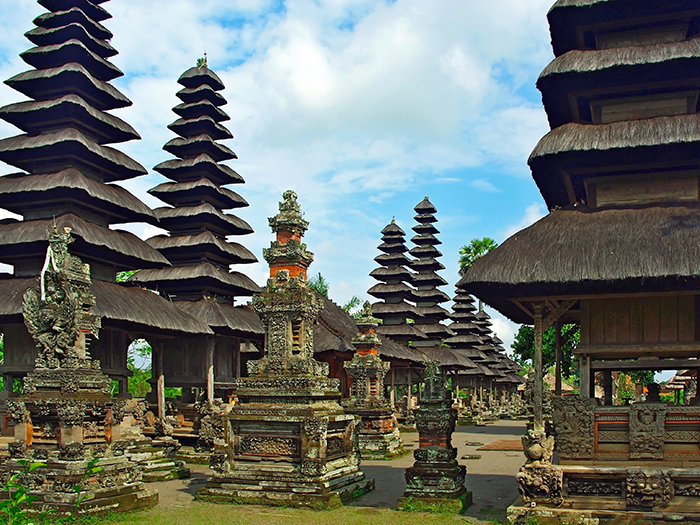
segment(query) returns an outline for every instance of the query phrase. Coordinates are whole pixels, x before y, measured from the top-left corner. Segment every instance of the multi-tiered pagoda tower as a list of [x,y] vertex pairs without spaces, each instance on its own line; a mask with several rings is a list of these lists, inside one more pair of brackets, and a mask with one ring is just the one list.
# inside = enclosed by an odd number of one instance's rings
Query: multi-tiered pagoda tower
[[[373,315],[382,320],[383,324],[377,328],[377,332],[405,346],[413,345],[417,341],[426,339],[426,335],[416,328],[412,323],[422,318],[420,312],[411,302],[416,300],[415,291],[410,284],[414,275],[408,268],[411,262],[405,254],[408,250],[405,244],[405,233],[392,218],[391,223],[382,230],[382,244],[377,248],[383,253],[374,259],[381,265],[369,274],[380,282],[369,289],[368,293],[381,301],[372,305]],[[406,319],[412,319],[411,324]]]
[[[426,196],[414,209],[417,214],[414,218],[418,224],[412,228],[418,234],[410,240],[416,245],[409,253],[415,258],[410,264],[411,269],[417,272],[412,278],[412,283],[416,289],[414,295],[421,318],[415,326],[428,337],[414,343],[417,348],[429,348],[439,350],[444,339],[454,335],[448,327],[441,323],[450,314],[439,304],[449,301],[449,297],[438,288],[448,283],[436,273],[445,267],[437,260],[443,254],[435,247],[442,243],[434,236],[440,232],[435,226],[437,219],[435,215],[436,209]],[[439,355],[435,354],[431,358],[439,360]]]
[[314,359],[314,326],[324,305],[319,294],[307,286],[307,270],[314,257],[301,240],[309,225],[303,218],[295,191],[285,191],[279,214],[268,220],[277,238],[263,254],[270,267],[270,278],[262,292],[254,297],[253,306],[265,325],[265,357],[248,363],[249,376],[236,379],[234,390],[240,401],[229,412],[224,445],[213,454],[211,464],[214,474],[197,494],[198,499],[216,502],[245,503],[323,508],[332,507],[354,498],[373,488],[373,481],[365,479],[359,467],[354,416],[345,413],[338,402],[340,398],[339,379],[328,377],[329,365]]
[[227,237],[253,233],[252,228],[241,218],[221,210],[242,208],[249,205],[239,194],[222,186],[243,183],[243,177],[221,162],[237,158],[235,153],[217,141],[232,138],[231,132],[220,123],[230,118],[220,108],[227,102],[219,92],[225,88],[218,76],[208,68],[206,59],[200,59],[198,65],[185,71],[177,81],[183,88],[176,94],[182,103],[173,109],[181,117],[168,127],[180,136],[164,145],[163,149],[179,158],[158,164],[154,169],[171,180],[148,191],[171,206],[155,209],[156,216],[169,234],[152,237],[146,242],[173,263],[172,268],[140,271],[132,276],[133,281],[160,292],[179,308],[210,326],[217,338],[180,339],[168,345],[167,356],[163,362],[165,382],[178,387],[207,387],[210,401],[214,395],[214,383],[231,383],[239,373],[240,339],[262,339],[262,326],[252,310],[234,305],[234,298],[249,297],[260,288],[244,274],[230,271],[229,265],[255,263],[257,258],[241,244],[227,241]]
[[117,272],[137,268],[161,268],[169,265],[166,258],[133,234],[109,228],[116,224],[132,222],[158,223],[149,208],[123,188],[113,183],[145,174],[146,170],[134,160],[108,145],[140,138],[131,126],[107,111],[128,106],[132,103],[109,83],[123,73],[107,60],[118,52],[107,43],[113,34],[100,23],[110,17],[99,1],[77,0],[40,0],[49,12],[34,19],[36,28],[25,34],[35,46],[20,56],[35,69],[13,76],[5,82],[31,100],[0,108],[0,118],[20,128],[23,134],[0,141],[0,160],[23,171],[0,178],[0,206],[22,216],[22,220],[4,220],[0,226],[0,262],[14,266],[13,276],[0,282],[0,293],[5,299],[0,310],[0,325],[5,337],[5,359],[2,367],[6,386],[11,387],[13,378],[22,376],[32,369],[37,350],[22,322],[21,307],[24,291],[34,285],[44,263],[47,246],[46,233],[48,226],[70,227],[74,238],[69,251],[90,265],[93,279],[91,291],[97,297],[94,313],[103,318],[102,336],[91,347],[92,356],[101,362],[103,371],[119,381],[121,393],[126,391],[127,367],[126,352],[131,339],[126,330],[138,334],[211,333],[209,328],[151,293],[138,289],[128,289],[115,283]]
[[[551,213],[475,263],[459,283],[515,321],[534,324],[534,425],[523,440],[528,461],[517,476],[522,502],[510,508],[511,521],[547,515],[572,520],[589,519],[695,521],[699,519],[700,446],[696,433],[700,425],[698,406],[668,405],[653,395],[659,388],[650,388],[646,402],[623,406],[610,406],[611,398],[595,400],[593,384],[597,372],[606,380],[615,371],[698,368],[700,303],[700,182],[700,116],[697,111],[700,88],[700,5],[697,1],[607,0],[558,0],[548,14],[555,57],[537,80],[552,130],[540,141],[529,158],[532,174]],[[579,324],[581,337],[576,349],[580,365],[580,396],[555,397],[553,414],[559,464],[552,464],[552,438],[545,435],[542,402],[542,339],[546,328],[572,322]]]
[[449,317],[453,321],[449,326],[450,330],[455,334],[443,341],[453,353],[463,356],[475,363],[475,368],[460,370],[455,377],[457,384],[460,388],[470,388],[481,393],[481,389],[490,384],[491,379],[496,375],[488,366],[497,362],[486,354],[480,349],[484,344],[479,326],[475,324],[476,318],[476,309],[473,298],[469,295],[457,289],[453,302],[452,312]]

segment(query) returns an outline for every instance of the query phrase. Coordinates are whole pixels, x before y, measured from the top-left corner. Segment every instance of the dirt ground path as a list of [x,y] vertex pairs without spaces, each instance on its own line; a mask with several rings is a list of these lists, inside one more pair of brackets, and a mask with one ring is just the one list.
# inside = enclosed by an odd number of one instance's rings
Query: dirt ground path
[[[482,520],[505,520],[505,509],[518,498],[514,477],[525,459],[521,451],[479,451],[479,444],[487,445],[500,440],[518,440],[525,430],[525,422],[504,420],[481,427],[469,426],[458,426],[452,438],[453,443],[458,449],[460,458],[464,456],[481,456],[480,459],[460,459],[461,464],[467,465],[467,487],[473,494],[474,502],[465,515]],[[391,461],[363,461],[361,467],[367,477],[374,478],[376,489],[353,502],[351,506],[380,509],[392,509],[405,489],[404,472],[413,462],[414,457],[410,454]],[[160,507],[171,507],[179,513],[193,502],[194,493],[205,484],[207,478],[211,473],[207,467],[202,465],[189,465],[193,476],[187,480],[177,480],[149,485],[158,490],[160,497]],[[410,451],[417,448],[418,433],[402,433],[404,443]]]

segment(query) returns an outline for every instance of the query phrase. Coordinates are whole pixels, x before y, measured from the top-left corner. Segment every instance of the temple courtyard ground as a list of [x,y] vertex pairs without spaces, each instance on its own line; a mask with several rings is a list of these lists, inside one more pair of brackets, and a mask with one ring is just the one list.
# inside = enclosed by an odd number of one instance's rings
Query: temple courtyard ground
[[[484,426],[457,426],[452,442],[459,449],[459,457],[472,457],[459,461],[467,466],[467,487],[473,494],[474,502],[463,516],[439,515],[393,511],[398,499],[405,489],[404,472],[413,462],[412,453],[391,461],[362,461],[362,469],[367,476],[375,479],[376,489],[347,506],[329,511],[315,511],[302,509],[208,504],[194,501],[193,495],[205,482],[209,472],[207,466],[191,465],[192,479],[151,484],[160,493],[160,503],[156,508],[108,518],[103,524],[204,525],[284,525],[289,524],[322,525],[365,524],[370,525],[426,525],[456,523],[484,523],[505,522],[505,510],[518,496],[514,476],[525,459],[522,452],[517,450],[520,437],[525,432],[525,422],[504,420]],[[418,433],[402,433],[408,451],[417,448]],[[478,450],[484,446],[495,450]]]

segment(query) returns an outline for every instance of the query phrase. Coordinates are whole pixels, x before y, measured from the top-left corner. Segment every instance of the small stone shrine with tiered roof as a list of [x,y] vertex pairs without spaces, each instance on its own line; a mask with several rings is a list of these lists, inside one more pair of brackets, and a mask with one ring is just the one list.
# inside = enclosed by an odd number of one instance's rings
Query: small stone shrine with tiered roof
[[424,388],[420,407],[414,411],[416,425],[419,435],[419,448],[414,451],[415,464],[406,470],[405,476],[407,487],[403,497],[399,499],[397,509],[402,510],[418,510],[461,513],[472,503],[472,494],[465,489],[466,466],[459,465],[457,458],[457,448],[452,445],[451,440],[457,418],[457,410],[452,407],[451,393],[446,380],[437,362],[429,362],[424,373]]
[[404,451],[393,408],[384,395],[384,378],[390,367],[389,363],[381,360],[377,353],[377,349],[383,343],[375,331],[380,321],[373,317],[370,303],[366,302],[356,322],[360,332],[351,342],[357,350],[352,360],[344,364],[345,370],[351,381],[350,396],[344,404],[346,412],[361,417],[357,431],[359,447],[363,459],[386,459],[399,455]]
[[224,442],[212,456],[211,464],[214,474],[197,494],[197,498],[209,501],[326,508],[339,505],[373,488],[374,482],[366,479],[360,470],[354,416],[345,413],[340,405],[339,380],[328,378],[328,364],[316,361],[313,356],[313,327],[323,307],[320,297],[306,284],[308,267],[314,257],[300,240],[308,227],[293,191],[286,191],[280,204],[280,213],[268,221],[277,238],[263,254],[270,267],[270,278],[262,292],[254,296],[253,306],[265,325],[265,357],[248,363],[249,377],[237,378],[233,390],[241,402],[230,410]]

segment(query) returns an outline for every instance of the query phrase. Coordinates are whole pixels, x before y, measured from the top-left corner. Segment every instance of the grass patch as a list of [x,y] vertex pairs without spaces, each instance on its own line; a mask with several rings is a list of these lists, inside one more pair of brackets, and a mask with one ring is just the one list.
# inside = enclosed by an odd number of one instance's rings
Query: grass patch
[[399,512],[389,509],[342,506],[332,510],[320,511],[283,507],[266,507],[250,505],[220,505],[196,501],[196,502],[165,508],[161,507],[117,515],[106,516],[102,519],[96,518],[89,525],[142,525],[146,523],[150,525],[300,525],[337,525],[343,523],[358,525],[442,525],[472,523],[486,523],[454,514],[424,513],[419,511],[409,512]]

